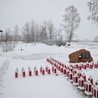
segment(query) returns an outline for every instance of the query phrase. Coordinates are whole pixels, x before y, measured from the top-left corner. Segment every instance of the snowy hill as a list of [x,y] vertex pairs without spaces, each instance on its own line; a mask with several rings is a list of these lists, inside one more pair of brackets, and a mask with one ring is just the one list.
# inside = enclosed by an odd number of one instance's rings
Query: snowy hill
[[[52,66],[52,65],[47,62],[46,63],[46,58],[50,58],[51,57],[56,59],[65,64],[69,66],[70,65],[69,62],[68,55],[72,52],[78,50],[82,48],[88,49],[91,53],[92,57],[93,55],[94,62],[98,62],[98,44],[96,43],[89,43],[80,42],[76,43],[71,43],[71,46],[67,47],[68,46],[63,46],[59,47],[55,45],[51,46],[46,45],[41,43],[37,43],[35,47],[35,44],[26,44],[28,45],[21,43],[17,44],[16,48],[12,52],[2,53],[1,51],[0,56],[0,60],[1,58],[0,65],[0,98],[66,98],[64,97],[71,98],[90,98],[90,97],[86,95],[78,89],[77,90],[77,86],[75,86],[70,82],[68,80],[63,74],[58,71],[57,70],[58,76],[51,71],[51,74],[47,74],[45,71],[45,75],[43,75],[39,72],[37,77],[36,75],[35,77],[34,71],[35,65],[38,70],[39,71],[41,66],[45,69],[47,65],[51,70]],[[98,74],[97,76],[98,70],[98,69],[89,69],[85,70],[82,70],[82,74],[83,72],[87,75],[87,79],[91,74],[94,79],[94,83],[98,78]],[[17,78],[15,78],[15,71],[17,67],[19,71],[19,77]],[[28,68],[30,67],[32,71],[33,72],[31,77],[28,76]],[[22,77],[22,71],[21,73],[22,68],[24,68],[26,73],[26,77]],[[21,48],[23,49],[21,52]]]

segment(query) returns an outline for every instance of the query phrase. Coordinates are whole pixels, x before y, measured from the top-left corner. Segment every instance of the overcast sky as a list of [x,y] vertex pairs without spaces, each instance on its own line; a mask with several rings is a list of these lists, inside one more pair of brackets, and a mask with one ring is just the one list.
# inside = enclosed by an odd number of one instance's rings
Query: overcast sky
[[6,30],[7,28],[11,28],[9,29],[13,30],[15,25],[17,24],[20,28],[22,28],[26,22],[34,20],[36,22],[34,23],[42,24],[44,20],[48,21],[50,18],[58,28],[59,27],[63,20],[62,15],[64,15],[64,9],[70,5],[74,5],[78,10],[78,11],[80,14],[81,19],[81,23],[79,29],[75,32],[78,37],[78,38],[89,39],[93,39],[97,34],[98,36],[98,27],[94,26],[93,27],[91,22],[87,20],[88,15],[90,14],[87,5],[87,1],[90,1],[88,0],[0,0],[0,29]]

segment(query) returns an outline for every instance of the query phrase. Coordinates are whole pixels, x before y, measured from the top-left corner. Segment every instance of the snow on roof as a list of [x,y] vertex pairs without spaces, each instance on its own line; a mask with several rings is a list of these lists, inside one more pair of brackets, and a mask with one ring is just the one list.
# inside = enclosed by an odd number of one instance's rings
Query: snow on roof
[[84,80],[83,77],[80,77],[79,80]]
[[29,65],[28,70],[31,71],[31,67]]
[[78,74],[77,73],[72,76],[74,77],[78,77]]
[[24,67],[23,66],[21,70],[24,71],[25,71]]
[[71,70],[69,73],[70,74],[72,74]]
[[86,81],[86,84],[92,85],[90,81],[88,81],[90,80]]
[[15,72],[18,72],[18,68],[16,68]]
[[69,69],[65,70],[68,72],[69,72]]

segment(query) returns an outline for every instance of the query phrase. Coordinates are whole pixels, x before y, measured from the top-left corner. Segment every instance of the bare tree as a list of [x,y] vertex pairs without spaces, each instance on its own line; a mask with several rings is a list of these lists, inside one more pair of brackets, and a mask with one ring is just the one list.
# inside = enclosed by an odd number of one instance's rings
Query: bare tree
[[88,3],[89,10],[91,14],[89,15],[88,19],[91,20],[93,21],[91,22],[98,23],[98,0],[90,0]]
[[13,51],[13,50],[15,47],[15,42],[11,40],[13,40],[12,37],[10,29],[6,30],[4,37],[4,43],[3,41],[1,47],[2,45],[2,51],[4,52]]
[[46,40],[47,40],[48,36],[47,38],[47,25],[46,21],[44,22],[43,23],[41,27],[40,34],[40,39],[41,41]]
[[16,43],[17,43],[19,35],[19,28],[17,24],[14,28],[14,39]]
[[47,31],[49,38],[49,40],[53,40],[52,39],[55,35],[56,31],[55,33],[55,28],[54,24],[50,19],[48,23],[47,21]]
[[39,41],[40,33],[40,27],[37,23],[36,25],[35,28],[35,42],[38,42]]
[[36,25],[34,21],[31,22],[30,31],[30,40],[32,43],[35,39],[35,31]]
[[98,42],[98,36],[96,36],[94,40]]
[[4,36],[3,34],[4,38],[4,42],[12,41],[13,39],[12,35],[10,34],[12,33],[10,29],[7,29],[5,32]]
[[30,25],[28,21],[24,26],[22,30],[23,36],[24,36],[24,40],[26,41],[27,44],[30,40],[29,39],[30,29]]
[[62,24],[63,28],[63,30],[68,34],[67,38],[68,36],[68,42],[72,41],[74,33],[77,29],[79,27],[80,21],[80,17],[77,9],[72,5],[66,8],[65,9],[65,14],[63,16],[63,20],[64,24]]

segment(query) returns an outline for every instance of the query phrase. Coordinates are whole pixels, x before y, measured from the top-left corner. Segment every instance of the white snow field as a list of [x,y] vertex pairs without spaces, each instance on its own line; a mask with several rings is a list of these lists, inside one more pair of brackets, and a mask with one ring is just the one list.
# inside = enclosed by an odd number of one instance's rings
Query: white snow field
[[[47,74],[45,71],[45,75],[43,75],[39,72],[41,65],[45,70],[45,68],[47,65],[50,69],[51,70],[52,65],[50,65],[47,61],[46,63],[46,58],[50,58],[51,57],[56,59],[62,62],[67,65],[69,65],[69,60],[68,56],[70,53],[83,48],[89,50],[94,60],[94,62],[98,62],[98,43],[91,42],[89,43],[79,42],[77,43],[71,43],[71,46],[67,47],[68,46],[61,46],[59,47],[55,45],[53,46],[49,46],[44,44],[38,43],[37,43],[35,47],[35,44],[29,44],[25,45],[24,43],[19,43],[14,50],[15,51],[5,53],[1,52],[0,53],[0,98],[91,98],[91,96],[87,96],[87,95],[83,93],[85,92],[80,90],[69,81],[68,80],[64,75],[57,71],[58,75],[58,76],[51,71],[50,70],[50,74]],[[98,78],[98,69],[93,68],[94,69],[81,70],[87,75],[87,79],[91,74],[95,82]],[[26,73],[26,77],[22,77],[22,76],[21,72],[23,66],[24,68]],[[33,73],[31,77],[29,76],[28,75],[28,67],[31,67],[31,69]],[[39,74],[38,76],[35,76],[34,71],[34,69],[35,65],[38,70]],[[19,71],[19,77],[17,78],[15,78],[15,71],[17,67]],[[22,48],[23,50],[21,51],[20,49]]]

